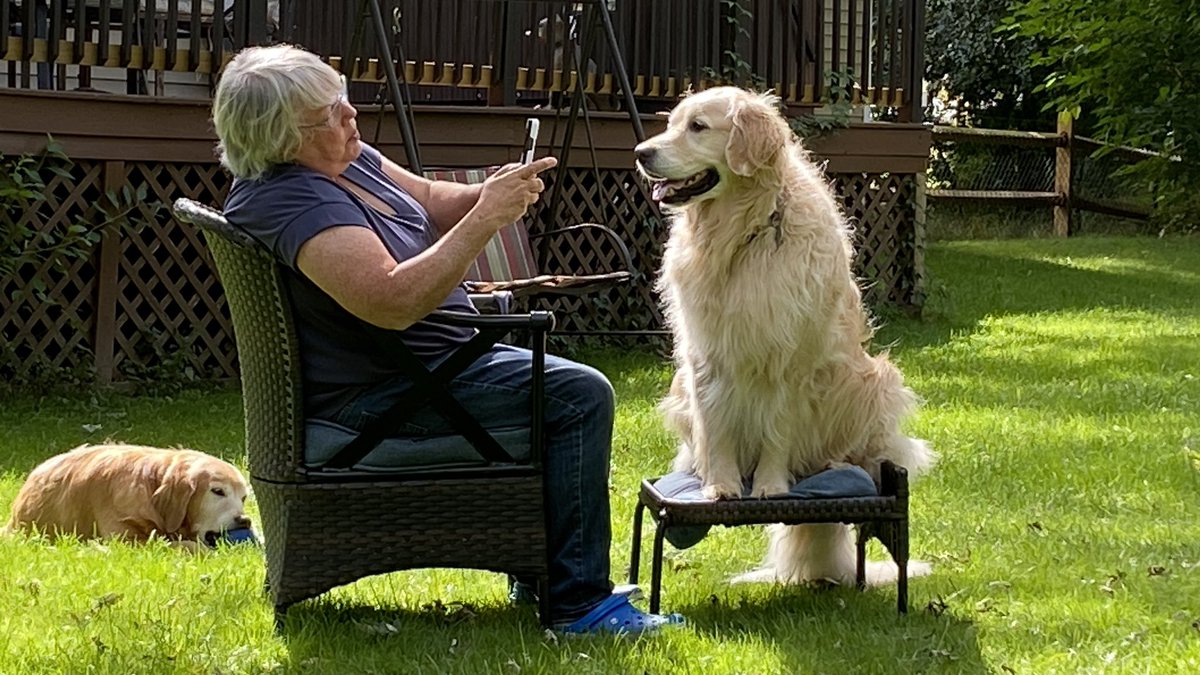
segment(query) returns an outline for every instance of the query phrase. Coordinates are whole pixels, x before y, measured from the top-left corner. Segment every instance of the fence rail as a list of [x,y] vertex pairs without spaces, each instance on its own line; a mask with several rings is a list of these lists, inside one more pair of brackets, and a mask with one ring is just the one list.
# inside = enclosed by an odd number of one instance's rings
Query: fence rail
[[1053,208],[1054,235],[1066,237],[1073,232],[1072,213],[1075,209],[1140,220],[1150,218],[1152,198],[1150,187],[1131,178],[1127,170],[1131,165],[1156,155],[1136,148],[1107,146],[1095,139],[1074,135],[1072,119],[1062,115],[1056,132],[1034,132],[939,126],[934,127],[927,199],[944,202],[978,202],[1009,205],[1039,205]]
[[[123,69],[127,93],[164,93],[163,72],[190,73],[212,77],[240,46],[280,41],[298,42],[350,70],[358,82],[376,83],[384,79],[380,58],[391,58],[422,101],[499,104],[538,103],[558,92],[571,90],[580,76],[587,94],[619,100],[618,60],[598,27],[597,0],[380,0],[385,16],[392,18],[392,44],[380,47],[372,30],[359,30],[365,4],[359,1],[287,0],[2,0],[0,8],[0,60],[8,62],[8,87],[61,89],[93,86],[94,68]],[[922,45],[925,0],[604,0],[611,8],[611,22],[635,98],[651,108],[688,90],[724,80],[774,89],[790,104],[815,107],[836,93],[841,99],[900,109],[899,120],[919,121]],[[587,51],[586,65],[576,68],[581,51]],[[374,93],[364,87],[357,95],[368,97]]]

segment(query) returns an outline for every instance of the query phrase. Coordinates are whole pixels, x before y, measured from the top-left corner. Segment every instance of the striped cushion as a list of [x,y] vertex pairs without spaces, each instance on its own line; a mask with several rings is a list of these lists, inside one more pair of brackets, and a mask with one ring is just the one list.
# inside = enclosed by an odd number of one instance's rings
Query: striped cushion
[[[465,280],[487,282],[527,279],[537,276],[535,260],[529,241],[527,230],[522,219],[498,231],[468,270]],[[499,167],[492,167],[485,169],[461,169],[427,170],[423,174],[429,179],[471,184],[481,183]]]

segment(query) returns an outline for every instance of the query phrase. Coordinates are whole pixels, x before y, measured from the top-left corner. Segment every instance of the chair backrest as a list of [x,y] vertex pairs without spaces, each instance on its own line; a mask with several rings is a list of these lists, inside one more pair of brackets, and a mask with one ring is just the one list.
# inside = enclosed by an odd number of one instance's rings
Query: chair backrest
[[269,252],[247,234],[231,225],[220,212],[189,199],[181,198],[174,203],[173,211],[176,218],[200,228],[216,263],[218,275],[224,288],[234,327],[242,380],[246,447],[250,474],[254,478],[283,482],[302,481],[304,427],[299,346],[288,297],[281,270]]
[[[508,281],[533,278],[539,274],[534,254],[531,247],[526,222],[519,220],[496,233],[468,270],[465,279],[469,281]],[[477,184],[483,182],[497,167],[475,169],[437,169],[424,171],[424,176],[432,180],[451,181],[464,184]]]

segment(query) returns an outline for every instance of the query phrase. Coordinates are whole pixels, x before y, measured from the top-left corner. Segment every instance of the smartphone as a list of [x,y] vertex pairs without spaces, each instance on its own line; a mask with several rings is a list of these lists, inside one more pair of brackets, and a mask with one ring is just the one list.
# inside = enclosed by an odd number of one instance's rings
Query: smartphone
[[526,133],[525,136],[524,147],[520,159],[521,164],[529,164],[533,159],[540,126],[540,120],[536,118],[527,118],[525,128]]

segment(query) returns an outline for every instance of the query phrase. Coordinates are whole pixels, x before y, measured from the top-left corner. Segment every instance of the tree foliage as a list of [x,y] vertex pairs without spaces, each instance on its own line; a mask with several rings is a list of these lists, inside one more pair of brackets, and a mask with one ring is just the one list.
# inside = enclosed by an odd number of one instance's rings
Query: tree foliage
[[1050,74],[1047,66],[1034,64],[1031,56],[1040,49],[1041,37],[1009,31],[997,32],[1009,14],[1007,3],[993,0],[926,0],[926,81],[930,83],[932,95],[945,94],[947,107],[957,118],[978,126],[1038,130],[1053,128],[1055,115],[1042,109],[1050,97],[1034,90]]
[[1001,33],[1041,42],[1041,47],[1030,55],[1033,67],[1050,70],[1038,90],[1049,97],[1048,105],[1051,109],[1084,110],[1101,140],[1151,149],[1173,158],[1147,162],[1141,169],[1164,181],[1168,187],[1160,196],[1168,213],[1195,225],[1200,206],[1193,187],[1200,178],[1200,0],[1021,0]]

